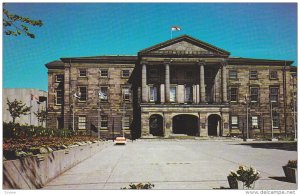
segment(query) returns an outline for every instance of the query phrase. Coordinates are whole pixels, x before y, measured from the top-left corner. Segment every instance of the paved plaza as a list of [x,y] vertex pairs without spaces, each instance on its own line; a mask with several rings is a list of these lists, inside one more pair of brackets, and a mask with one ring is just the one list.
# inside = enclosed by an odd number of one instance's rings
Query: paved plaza
[[268,147],[268,144],[260,145],[241,145],[239,141],[213,140],[139,140],[132,142],[128,142],[125,146],[119,145],[115,145],[111,141],[111,145],[67,171],[49,183],[44,189],[50,190],[55,189],[119,189],[122,187],[127,187],[131,183],[145,183],[149,182],[155,185],[154,189],[213,189],[228,188],[227,176],[231,170],[236,170],[239,165],[254,166],[261,174],[261,178],[255,183],[255,189],[277,190],[282,189],[289,190],[293,190],[297,189],[297,184],[286,182],[284,176],[282,165],[286,164],[288,160],[297,159],[297,152],[287,148]]

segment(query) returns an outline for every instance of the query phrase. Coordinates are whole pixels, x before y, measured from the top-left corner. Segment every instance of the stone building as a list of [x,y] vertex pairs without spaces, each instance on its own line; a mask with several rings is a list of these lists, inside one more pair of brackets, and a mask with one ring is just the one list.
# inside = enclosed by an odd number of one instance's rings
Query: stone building
[[48,127],[68,128],[83,132],[94,133],[99,133],[101,137],[111,138],[123,133],[128,137],[138,138],[136,137],[158,136],[169,137],[175,134],[182,134],[194,136],[221,136],[236,135],[248,137],[259,136],[283,135],[293,134],[295,129],[293,121],[294,113],[291,107],[294,101],[292,79],[296,71],[295,67],[291,66],[292,61],[242,58],[230,57],[230,52],[186,35],[184,35],[139,51],[137,56],[106,56],[61,58],[60,60],[46,64],[48,71],[49,114]]

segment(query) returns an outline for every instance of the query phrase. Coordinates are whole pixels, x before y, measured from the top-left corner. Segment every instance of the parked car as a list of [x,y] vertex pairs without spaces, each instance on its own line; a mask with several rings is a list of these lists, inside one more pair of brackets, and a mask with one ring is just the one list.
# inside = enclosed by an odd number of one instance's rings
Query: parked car
[[115,142],[114,140],[115,144],[124,144],[125,146],[126,142],[126,138],[124,137],[116,137]]

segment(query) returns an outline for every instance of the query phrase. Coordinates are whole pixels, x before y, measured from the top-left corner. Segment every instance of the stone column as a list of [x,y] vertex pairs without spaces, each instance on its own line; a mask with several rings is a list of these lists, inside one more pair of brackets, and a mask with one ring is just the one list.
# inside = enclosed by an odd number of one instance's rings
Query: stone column
[[220,77],[221,68],[218,68],[218,71],[215,78],[215,96],[214,94],[215,98],[215,102],[217,103],[221,103],[221,75]]
[[204,63],[202,62],[198,65],[200,65],[200,102],[203,103],[205,102],[205,81],[204,77],[205,79],[204,74]]
[[208,127],[206,119],[206,113],[202,113],[198,112],[199,120],[199,125],[200,133],[199,131],[200,135],[198,136],[203,137],[208,137],[208,129],[207,129]]
[[163,113],[164,121],[164,137],[167,138],[172,134],[172,117],[170,113]]
[[165,85],[164,84],[160,84],[160,99],[161,97],[160,101],[161,103],[165,103]]
[[222,95],[223,99],[222,99],[224,103],[227,103],[227,75],[226,71],[227,73],[226,65],[224,62],[222,65]]
[[149,123],[149,113],[143,113],[142,111],[141,116],[141,135],[142,137],[146,137],[149,136],[150,132]]
[[166,102],[170,102],[170,68],[169,63],[165,63],[165,94]]
[[148,97],[147,82],[147,71],[146,64],[143,63],[142,66],[142,102],[144,103],[148,102]]

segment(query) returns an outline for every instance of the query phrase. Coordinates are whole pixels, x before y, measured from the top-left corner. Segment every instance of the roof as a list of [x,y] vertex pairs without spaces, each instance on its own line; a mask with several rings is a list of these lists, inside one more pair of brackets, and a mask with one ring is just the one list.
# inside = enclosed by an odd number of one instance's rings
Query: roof
[[137,56],[118,55],[112,56],[114,55],[110,55],[108,56],[99,56],[81,57],[65,57],[61,58],[61,61],[66,63],[79,62],[100,63],[120,63],[131,64],[135,64],[136,60],[137,60]]
[[230,52],[227,51],[205,42],[192,37],[187,35],[183,35],[178,37],[177,37],[155,45],[142,50],[139,53],[139,55],[145,54],[155,50],[159,50],[160,49],[174,44],[183,41],[185,41],[195,45],[201,47],[218,54],[228,56],[230,55]]
[[53,61],[46,64],[45,65],[48,69],[51,68],[58,68],[56,69],[63,68],[64,67],[64,63],[62,61],[58,60],[54,61]]
[[227,59],[228,64],[236,65],[240,65],[244,64],[249,65],[278,65],[280,66],[285,65],[290,66],[293,62],[294,61],[286,60],[281,60],[263,59],[247,58],[235,57],[231,57]]

